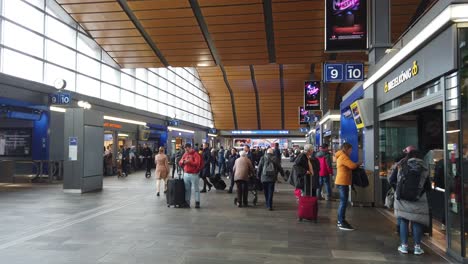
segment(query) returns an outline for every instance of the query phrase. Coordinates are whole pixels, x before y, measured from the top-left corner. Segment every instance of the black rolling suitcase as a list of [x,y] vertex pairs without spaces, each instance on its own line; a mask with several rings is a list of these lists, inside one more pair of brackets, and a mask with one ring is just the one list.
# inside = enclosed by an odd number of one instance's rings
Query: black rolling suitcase
[[174,178],[172,179],[168,179],[167,186],[167,194],[166,192],[167,205],[168,207],[172,206],[177,207],[181,207],[185,206],[186,203],[185,198],[185,187],[184,180],[179,178]]

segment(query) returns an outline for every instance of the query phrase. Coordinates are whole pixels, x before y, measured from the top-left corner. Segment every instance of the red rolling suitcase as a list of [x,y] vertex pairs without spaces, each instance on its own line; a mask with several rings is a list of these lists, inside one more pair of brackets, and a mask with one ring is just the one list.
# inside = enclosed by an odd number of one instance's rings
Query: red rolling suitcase
[[[317,222],[318,214],[318,198],[315,196],[311,196],[312,190],[312,182],[310,178],[311,176],[306,175],[308,176],[305,176],[305,194],[299,197],[298,208],[297,215],[300,222],[304,219],[313,221]],[[310,187],[310,189],[309,190],[306,186]]]

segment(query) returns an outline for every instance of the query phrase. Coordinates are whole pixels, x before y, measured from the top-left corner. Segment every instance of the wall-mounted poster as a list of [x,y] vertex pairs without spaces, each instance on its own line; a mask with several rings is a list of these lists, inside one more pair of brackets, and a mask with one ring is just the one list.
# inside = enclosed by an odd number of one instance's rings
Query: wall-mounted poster
[[6,129],[0,129],[0,156],[20,157],[24,157],[31,156],[32,131],[31,129],[27,128],[17,128],[19,129],[11,128]]
[[233,147],[237,148],[241,148],[245,146],[246,145],[250,146],[252,145],[251,140],[250,138],[236,138],[234,139],[233,140]]
[[305,81],[304,88],[304,98],[305,100],[304,105],[304,109],[307,110],[320,110],[321,108],[321,82],[319,81]]
[[350,107],[351,111],[357,128],[360,129],[364,127],[365,125],[362,119],[361,115],[361,111],[360,111],[358,102],[355,102],[350,105]]
[[348,51],[367,50],[367,0],[326,0],[325,3],[326,16],[325,43],[325,51]]

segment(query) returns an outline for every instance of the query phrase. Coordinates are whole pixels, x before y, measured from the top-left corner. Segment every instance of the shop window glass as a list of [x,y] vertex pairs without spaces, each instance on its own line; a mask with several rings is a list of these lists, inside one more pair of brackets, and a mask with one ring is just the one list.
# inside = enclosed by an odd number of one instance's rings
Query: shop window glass
[[76,74],[73,72],[57,66],[47,63],[45,65],[45,83],[49,85],[54,86],[55,81],[59,79],[62,79],[66,81],[66,85],[65,89],[67,90],[74,91],[76,90],[76,85],[75,80]]
[[76,47],[76,34],[77,36],[76,30],[75,30],[67,25],[60,22],[54,18],[47,15],[46,20],[46,35],[50,38],[55,40],[67,46],[75,49]]
[[29,54],[43,59],[43,37],[40,36],[30,31],[16,25],[7,21],[4,21],[3,26],[3,43],[4,45],[12,48]]
[[411,102],[412,102],[412,93],[410,92],[396,99],[395,98],[394,106],[397,107],[402,106]]
[[49,40],[46,40],[46,60],[57,64],[64,67],[75,70],[76,54],[76,52],[72,50],[54,42]]
[[78,51],[91,57],[96,59],[100,59],[101,50],[99,46],[91,39],[80,33],[79,35],[78,33],[77,49]]
[[89,96],[100,98],[101,97],[100,86],[100,82],[96,80],[80,74],[79,75],[78,73],[77,78],[76,92],[79,93]]
[[125,90],[121,90],[120,99],[120,103],[123,105],[131,107],[134,107],[135,103],[135,94],[131,92]]
[[144,110],[146,111],[148,108],[148,99],[145,97],[139,95],[135,95],[135,107],[139,109]]
[[393,109],[393,101],[391,101],[383,105],[379,108],[381,114],[382,113],[389,111]]
[[120,86],[120,79],[121,75],[120,71],[117,70],[104,64],[100,64],[102,65],[102,69],[101,76],[102,80],[112,84],[115,85]]
[[100,79],[100,69],[101,63],[97,61],[83,55],[79,54],[77,56],[77,71],[84,74],[95,78]]
[[40,11],[26,3],[19,0],[7,0],[3,2],[4,6],[3,7],[3,15],[7,18],[12,20],[28,28],[40,33],[44,33],[44,14]]
[[136,93],[142,95],[146,96],[147,94],[147,88],[148,90],[147,84],[139,80],[136,80]]
[[112,102],[119,103],[120,99],[120,88],[119,88],[115,86],[104,83],[101,83],[101,99]]
[[38,82],[42,82],[43,76],[43,62],[22,54],[7,49],[3,49],[2,64],[2,69],[3,73],[26,79]]

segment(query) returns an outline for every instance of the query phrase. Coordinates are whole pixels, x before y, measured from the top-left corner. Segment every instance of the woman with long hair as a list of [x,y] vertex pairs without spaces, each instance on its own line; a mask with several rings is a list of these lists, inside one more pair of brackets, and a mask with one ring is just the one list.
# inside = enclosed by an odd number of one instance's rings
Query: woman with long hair
[[156,182],[157,196],[160,196],[160,184],[162,180],[164,183],[164,193],[166,193],[167,189],[167,180],[169,173],[170,169],[169,168],[169,164],[167,155],[165,155],[165,151],[164,147],[160,147],[158,153],[155,157],[156,171],[155,170]]

